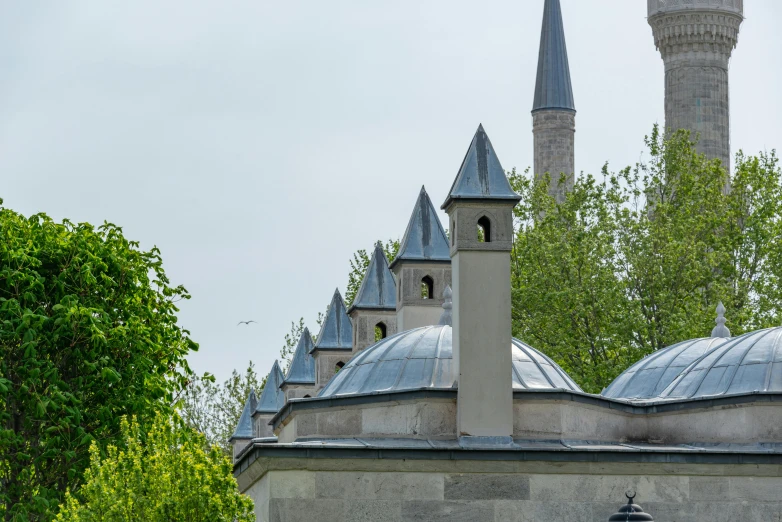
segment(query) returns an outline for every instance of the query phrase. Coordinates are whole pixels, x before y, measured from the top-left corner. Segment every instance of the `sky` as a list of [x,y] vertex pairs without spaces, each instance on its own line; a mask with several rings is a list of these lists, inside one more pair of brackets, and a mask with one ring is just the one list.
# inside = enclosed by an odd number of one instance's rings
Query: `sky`
[[[41,1],[0,0],[0,194],[5,206],[26,215],[44,211],[57,220],[115,223],[145,248],[160,247],[171,283],[185,285],[193,298],[181,304],[180,321],[201,348],[188,359],[196,372],[211,372],[221,380],[254,360],[259,373],[268,373],[292,321],[302,316],[311,330],[337,287],[344,293],[352,254],[380,239],[401,238],[422,184],[438,207],[445,198],[479,122],[483,124],[505,169],[525,169],[533,164],[531,118],[543,0],[329,0],[227,0]],[[655,123],[664,124],[664,64],[655,48],[643,0],[561,0],[576,104],[576,170],[598,174],[604,163],[616,170],[643,159],[643,139]],[[782,1],[747,0],[739,42],[731,63],[731,146],[751,154],[782,147],[782,31]],[[258,323],[236,326],[247,319]]]

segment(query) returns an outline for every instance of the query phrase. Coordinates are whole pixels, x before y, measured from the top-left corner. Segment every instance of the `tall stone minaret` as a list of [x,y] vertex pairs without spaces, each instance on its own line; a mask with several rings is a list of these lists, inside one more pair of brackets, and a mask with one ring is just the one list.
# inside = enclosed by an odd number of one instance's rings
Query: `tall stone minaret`
[[648,21],[652,28],[656,47],[661,53],[665,66],[665,109],[666,127],[671,130],[688,129],[701,135],[697,149],[711,158],[719,158],[729,171],[730,163],[729,59],[737,43],[740,26],[743,20],[743,0],[690,0],[686,1],[648,0]]
[[[533,120],[534,148],[534,173],[538,179],[549,173],[551,180],[549,192],[559,202],[564,201],[565,194],[573,188],[575,171],[574,158],[575,118],[576,114],[565,39],[560,0],[545,0],[537,76],[532,114]],[[564,183],[559,183],[564,173]]]

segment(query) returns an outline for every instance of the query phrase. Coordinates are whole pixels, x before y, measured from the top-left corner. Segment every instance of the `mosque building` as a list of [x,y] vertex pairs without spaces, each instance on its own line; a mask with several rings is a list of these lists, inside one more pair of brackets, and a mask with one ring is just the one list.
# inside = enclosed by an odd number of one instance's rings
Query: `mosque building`
[[[512,190],[486,131],[479,125],[441,207],[449,217],[447,236],[426,189],[420,190],[396,258],[390,265],[379,243],[354,301],[348,309],[336,290],[315,342],[305,330],[285,376],[275,362],[259,399],[251,393],[233,437],[235,473],[241,491],[253,498],[258,521],[604,521],[608,520],[719,521],[782,519],[782,327],[731,337],[721,304],[711,337],[680,342],[636,362],[599,395],[585,393],[551,358],[511,335],[510,253],[513,239],[513,208],[520,198]],[[666,122],[701,134],[701,151],[726,163],[729,157],[727,65],[743,15],[743,0],[648,0],[649,22],[666,66]],[[546,0],[533,114],[536,174],[558,172],[550,193],[560,200],[573,185],[575,111],[559,0]],[[627,490],[634,490],[648,514],[635,513],[631,502],[613,517]]]

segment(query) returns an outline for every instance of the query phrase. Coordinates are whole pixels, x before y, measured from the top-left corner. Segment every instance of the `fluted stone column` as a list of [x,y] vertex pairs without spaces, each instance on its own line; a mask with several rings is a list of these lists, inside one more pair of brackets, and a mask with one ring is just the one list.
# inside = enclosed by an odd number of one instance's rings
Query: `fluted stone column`
[[740,26],[743,20],[743,0],[648,0],[648,21],[653,30],[655,44],[665,62],[665,107],[666,127],[672,130],[687,129],[700,136],[698,149],[710,158],[719,158],[728,171],[730,167],[730,134],[729,59],[737,43]]

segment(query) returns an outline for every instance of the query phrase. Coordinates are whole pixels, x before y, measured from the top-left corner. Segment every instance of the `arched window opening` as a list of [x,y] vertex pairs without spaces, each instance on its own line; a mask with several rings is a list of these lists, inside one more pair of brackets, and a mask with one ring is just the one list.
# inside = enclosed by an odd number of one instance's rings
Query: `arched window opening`
[[375,343],[387,337],[387,328],[384,322],[380,322],[376,324],[374,329],[375,333]]
[[477,227],[477,234],[478,242],[483,242],[487,243],[491,242],[491,222],[485,215],[478,220]]
[[434,299],[434,283],[433,279],[429,276],[425,276],[421,282],[421,299]]
[[345,363],[341,361],[340,361],[336,363],[335,368],[335,373],[337,373],[344,367]]
[[304,398],[310,398],[312,397],[308,394],[304,396],[302,397]]

